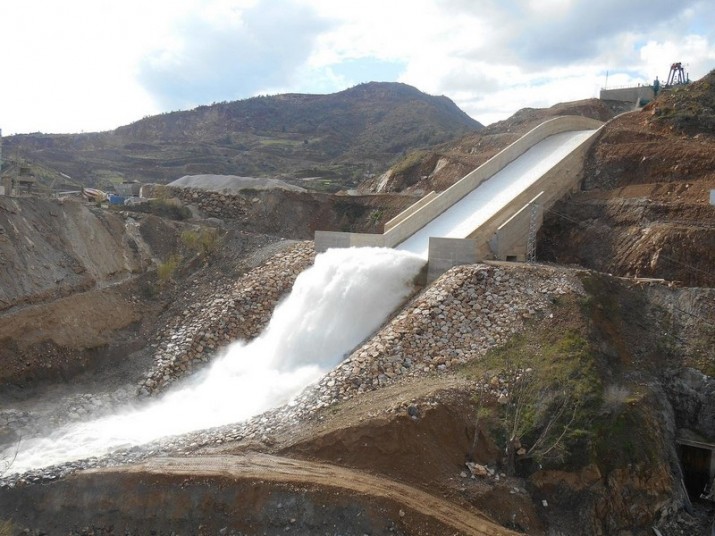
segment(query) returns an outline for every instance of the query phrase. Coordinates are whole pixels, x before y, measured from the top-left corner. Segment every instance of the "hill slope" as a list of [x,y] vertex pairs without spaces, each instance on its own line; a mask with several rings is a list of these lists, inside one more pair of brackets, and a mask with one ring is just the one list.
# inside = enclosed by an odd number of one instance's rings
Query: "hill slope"
[[75,184],[104,187],[110,183],[125,180],[166,183],[188,174],[228,174],[279,178],[322,177],[335,180],[337,184],[322,186],[336,189],[354,184],[368,174],[380,171],[405,151],[437,144],[483,128],[481,124],[465,114],[449,98],[430,96],[404,84],[371,82],[329,95],[284,94],[202,106],[190,111],[173,112],[147,118],[109,132],[63,135],[28,134],[5,138],[7,157],[27,160],[35,165],[35,173],[46,179],[56,178],[59,171],[71,177]]
[[616,275],[663,278],[678,281],[690,286],[715,286],[715,207],[709,204],[709,190],[715,188],[715,131],[712,108],[715,97],[715,70],[702,79],[684,87],[665,92],[641,111],[623,115],[607,124],[587,157],[583,191],[558,203],[546,217],[539,245],[539,258],[564,264],[577,264]]
[[413,151],[394,165],[384,174],[364,181],[359,187],[359,191],[385,193],[390,192],[417,193],[434,191],[443,191],[533,128],[546,120],[563,115],[579,115],[605,121],[614,117],[619,110],[613,109],[609,103],[595,99],[561,103],[545,109],[523,108],[508,119],[492,124],[477,132],[468,133],[460,138],[426,150]]

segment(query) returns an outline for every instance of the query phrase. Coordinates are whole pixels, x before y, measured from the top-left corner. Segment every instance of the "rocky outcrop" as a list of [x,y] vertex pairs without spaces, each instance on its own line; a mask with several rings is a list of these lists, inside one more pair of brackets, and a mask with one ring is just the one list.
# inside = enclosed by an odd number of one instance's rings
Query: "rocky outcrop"
[[151,265],[151,254],[136,230],[138,222],[107,211],[96,209],[77,201],[34,198],[20,198],[0,197],[0,310],[6,310],[16,305],[49,301],[79,291],[115,283],[144,271]]
[[668,376],[666,386],[667,392],[675,411],[675,417],[678,427],[686,429],[709,441],[715,440],[715,378],[708,376],[697,370],[690,368],[685,368],[674,371]]

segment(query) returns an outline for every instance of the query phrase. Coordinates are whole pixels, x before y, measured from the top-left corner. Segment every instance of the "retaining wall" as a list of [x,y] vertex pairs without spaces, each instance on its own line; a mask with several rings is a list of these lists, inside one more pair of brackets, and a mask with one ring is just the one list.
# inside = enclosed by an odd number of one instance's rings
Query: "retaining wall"
[[489,247],[495,259],[524,262],[527,258],[529,228],[532,220],[532,211],[535,211],[534,218],[534,223],[537,229],[542,225],[544,208],[541,202],[544,193],[541,192],[531,200],[499,227],[489,241]]
[[655,99],[655,93],[652,86],[636,86],[638,87],[633,87],[610,89],[602,89],[600,92],[600,100],[611,100],[629,102],[637,104],[642,100],[649,101]]
[[[532,185],[513,198],[509,204],[491,218],[485,222],[467,238],[476,239],[478,249],[477,256],[480,260],[487,259],[506,260],[502,258],[496,256],[489,243],[500,227],[505,223],[518,211],[541,193],[538,202],[542,210],[549,209],[557,200],[578,189],[583,177],[583,164],[586,154],[600,132],[596,130],[591,136],[542,176]],[[517,235],[525,235],[528,231],[528,219],[518,221],[525,221],[526,226],[513,225],[508,228],[503,229],[503,240],[514,242]]]

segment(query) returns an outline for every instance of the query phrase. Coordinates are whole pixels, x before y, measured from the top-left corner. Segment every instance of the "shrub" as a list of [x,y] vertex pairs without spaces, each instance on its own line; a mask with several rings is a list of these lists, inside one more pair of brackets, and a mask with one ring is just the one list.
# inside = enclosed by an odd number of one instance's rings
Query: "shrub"
[[173,277],[181,261],[180,256],[176,255],[171,255],[167,261],[160,263],[157,269],[157,273],[159,280],[160,284],[164,284],[173,279]]
[[220,238],[219,231],[214,228],[201,228],[198,230],[187,230],[181,233],[181,240],[186,247],[198,254],[203,256],[207,256],[216,251],[220,242]]

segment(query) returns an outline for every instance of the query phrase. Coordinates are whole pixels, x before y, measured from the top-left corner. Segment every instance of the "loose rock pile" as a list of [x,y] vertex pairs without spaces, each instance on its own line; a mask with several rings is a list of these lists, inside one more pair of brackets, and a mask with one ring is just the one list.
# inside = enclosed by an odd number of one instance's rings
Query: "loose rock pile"
[[411,303],[373,338],[356,351],[301,398],[299,405],[308,411],[350,398],[363,392],[376,389],[403,377],[411,377],[446,371],[456,365],[481,357],[491,348],[506,342],[509,337],[522,329],[525,320],[545,311],[549,306],[553,297],[569,293],[585,293],[577,278],[548,267],[508,267],[480,265],[469,265],[455,268],[446,273]]
[[159,336],[161,343],[155,354],[155,364],[141,384],[139,391],[145,396],[165,387],[177,379],[191,372],[198,364],[207,362],[219,349],[236,340],[249,340],[257,336],[267,324],[275,306],[281,297],[289,291],[298,275],[313,262],[315,255],[312,242],[301,242],[272,258],[246,274],[233,284],[226,287],[222,297],[211,296],[209,301],[198,299],[183,311]]

